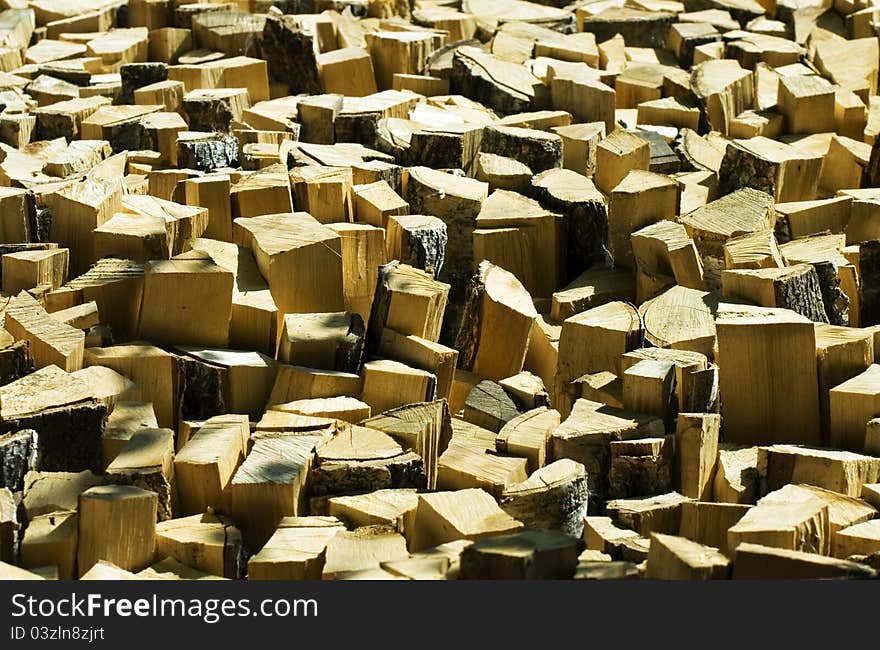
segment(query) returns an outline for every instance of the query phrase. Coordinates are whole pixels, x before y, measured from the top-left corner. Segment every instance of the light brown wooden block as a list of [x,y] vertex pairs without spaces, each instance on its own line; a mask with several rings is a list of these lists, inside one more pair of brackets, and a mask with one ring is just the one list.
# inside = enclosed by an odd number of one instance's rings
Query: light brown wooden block
[[407,214],[410,206],[384,181],[377,182],[353,187],[354,203],[354,212],[356,221],[379,227],[386,227],[388,217],[394,215]]
[[622,374],[624,408],[635,412],[659,416],[669,423],[672,417],[672,403],[675,381],[675,366],[670,362],[644,359],[625,370]]
[[338,234],[341,240],[344,302],[346,311],[358,313],[366,324],[369,320],[372,303],[376,288],[379,268],[386,263],[385,233],[380,227],[357,223],[328,223],[328,228]]
[[648,142],[638,136],[625,131],[618,130],[610,134],[596,146],[596,170],[594,179],[598,188],[609,195],[631,170],[648,170],[650,161],[650,147]]
[[737,547],[734,562],[733,578],[749,580],[762,579],[841,579],[859,577],[872,577],[872,571],[863,564],[827,557],[819,554],[803,552],[744,542]]
[[715,548],[680,537],[652,532],[650,550],[648,554],[646,577],[650,579],[677,580],[693,580],[726,579],[729,573],[729,560]]
[[[722,413],[725,424],[726,438],[731,442],[746,443],[787,442],[814,445],[819,443],[820,434],[817,366],[815,356],[815,334],[813,324],[806,318],[787,310],[721,304],[719,308],[717,323],[720,391],[725,395]],[[784,389],[791,398],[783,409],[771,396]],[[761,346],[760,364],[753,357],[755,346]],[[785,347],[774,344],[775,340],[785,340]]]
[[248,562],[248,580],[281,579],[320,579],[326,559],[326,549],[330,540],[346,528],[337,517],[284,517],[269,540],[258,553],[252,556]]
[[359,375],[336,371],[322,370],[279,364],[273,386],[268,401],[268,405],[280,404],[296,400],[329,397],[341,395],[361,395],[363,380]]
[[372,60],[369,53],[365,49],[351,47],[339,49],[319,54],[316,58],[319,74],[326,93],[339,93],[347,96],[360,97],[377,92]]
[[437,489],[452,491],[471,488],[481,488],[498,498],[506,487],[526,480],[527,476],[526,467],[527,459],[491,455],[479,452],[468,447],[456,445],[446,450],[440,457],[438,462]]
[[749,510],[752,506],[741,504],[719,503],[700,501],[682,502],[681,509],[681,523],[678,535],[699,543],[718,548],[723,554],[729,554],[727,539],[727,531],[739,521]]
[[155,539],[157,498],[155,493],[130,486],[111,485],[92,487],[80,496],[79,522],[79,538],[77,556],[78,571],[81,576],[91,569],[94,564],[101,560],[112,562],[121,568],[138,571],[152,562],[155,551]]
[[171,260],[147,263],[140,326],[140,334],[146,339],[158,342],[225,347],[228,342],[229,322],[231,315],[233,279],[232,273],[208,260]]
[[234,348],[247,350],[252,349],[274,356],[276,351],[279,315],[277,307],[268,285],[261,275],[253,255],[248,249],[229,243],[201,238],[189,241],[194,250],[200,251],[209,255],[215,264],[228,270],[234,274],[231,317],[229,323],[229,345]]
[[296,168],[291,172],[290,177],[293,195],[297,207],[307,212],[320,223],[324,224],[354,221],[352,195],[353,177],[350,169],[345,168],[310,165]]
[[123,485],[132,485],[155,492],[158,498],[157,507],[159,520],[171,519],[173,512],[172,500],[174,488],[173,465],[175,433],[169,429],[160,429],[144,428],[135,431],[106,469],[106,474],[111,482]]
[[829,395],[830,441],[834,447],[860,452],[865,450],[865,436],[867,422],[878,415],[876,401],[880,395],[880,365],[872,364],[856,376],[830,389]]
[[363,369],[363,391],[360,398],[369,405],[374,413],[380,413],[393,408],[417,402],[431,401],[435,398],[436,384],[436,377],[431,373],[411,367],[399,362],[386,360],[377,360],[365,363]]
[[24,339],[29,341],[31,354],[38,369],[53,364],[69,372],[77,370],[83,367],[84,332],[54,320],[29,294],[22,291],[19,295],[11,299],[7,305],[5,313],[5,327],[16,340]]
[[272,410],[304,415],[317,418],[331,418],[351,423],[358,423],[370,417],[371,411],[370,406],[353,397],[339,396],[330,398],[321,398],[297,400],[281,404],[270,405]]
[[138,384],[143,399],[153,404],[159,426],[176,429],[178,413],[178,370],[176,357],[154,346],[141,344],[134,344],[99,348],[88,348],[84,353],[84,362],[86,366],[98,365],[111,368]]
[[633,233],[649,225],[665,219],[672,219],[678,214],[680,206],[680,186],[675,180],[661,174],[636,169],[627,173],[613,188],[608,190],[610,197],[608,208],[609,242],[616,265],[628,268],[634,267],[631,237]]
[[245,567],[241,565],[243,554],[241,535],[240,531],[226,519],[208,513],[178,518],[158,523],[156,529],[157,555],[166,556],[188,567],[215,576],[234,579],[242,577]]
[[75,276],[84,273],[95,260],[92,231],[101,225],[120,209],[122,197],[122,184],[95,180],[72,185],[49,195],[46,200],[54,217],[52,221],[51,239],[70,249],[70,273]]
[[299,516],[305,512],[305,483],[312,461],[315,445],[322,439],[316,436],[304,435],[264,434],[255,439],[249,453],[227,486],[224,496],[231,516],[241,530],[246,545],[251,549],[260,549],[272,535],[279,522],[286,516]]
[[559,412],[545,407],[539,407],[526,412],[516,417],[505,424],[499,432],[496,439],[495,446],[499,453],[513,456],[524,457],[528,460],[527,472],[531,473],[545,466],[550,456],[550,437],[559,425],[561,420]]
[[416,74],[421,72],[424,68],[427,56],[432,49],[431,45],[433,38],[431,33],[426,31],[377,31],[369,34],[367,44],[375,72],[376,84],[381,91],[392,87],[394,73]]
[[654,533],[673,534],[679,530],[681,517],[681,505],[689,499],[675,492],[671,492],[662,495],[637,499],[617,499],[606,504],[606,510],[613,520],[617,523],[635,530],[639,535],[647,537]]
[[29,523],[21,542],[20,551],[20,564],[22,568],[34,570],[44,566],[57,565],[59,579],[70,580],[77,578],[75,570],[77,555],[78,529],[78,513],[61,511],[32,518]]
[[3,292],[13,295],[23,290],[31,289],[40,285],[48,285],[52,289],[56,289],[67,281],[67,273],[69,254],[69,250],[64,248],[45,250],[25,251],[3,255]]
[[345,372],[356,372],[360,365],[364,331],[363,322],[359,315],[346,312],[336,312],[320,314],[288,314],[284,316],[283,326],[278,353],[279,360],[291,364],[319,369],[334,370]]
[[830,546],[828,512],[828,506],[818,498],[792,503],[784,503],[772,500],[760,502],[757,506],[749,510],[728,532],[728,548],[735,551],[741,543],[761,544],[791,550],[815,553],[827,555]]
[[462,539],[475,540],[520,529],[522,524],[505,513],[488,493],[476,488],[449,492],[439,492],[420,495],[415,517],[415,535],[409,544],[411,551],[418,551],[447,542]]
[[383,331],[378,350],[379,354],[383,356],[429,372],[435,375],[437,379],[437,399],[444,398],[449,399],[451,392],[459,351],[440,344],[414,335],[405,336],[392,329],[385,327]]
[[619,302],[611,302],[573,316],[564,322],[560,333],[558,364],[555,377],[555,406],[563,416],[567,416],[570,406],[562,393],[568,383],[586,373],[605,371],[619,373],[618,356],[638,346],[637,340],[640,336],[640,322],[637,315],[629,305]]
[[635,284],[631,273],[625,269],[595,267],[586,270],[567,286],[553,293],[550,316],[555,321],[560,322],[590,308],[606,303],[618,300],[627,302],[635,300]]
[[820,133],[834,131],[834,86],[820,76],[797,75],[781,77],[779,81],[779,106],[786,120],[786,129],[788,133]]
[[678,414],[675,438],[675,464],[676,474],[674,482],[681,494],[702,501],[709,500],[712,493],[712,484],[718,452],[718,443],[721,417],[713,414]]
[[415,335],[430,341],[438,341],[449,292],[449,285],[433,279],[432,274],[392,261],[379,269],[376,292],[368,326],[369,333],[366,346],[366,353],[371,354],[378,345],[382,330],[387,327],[405,335]]
[[760,447],[758,451],[758,469],[767,490],[777,490],[789,483],[803,483],[820,487],[854,497],[859,496],[862,484],[875,482],[875,477],[880,476],[880,459],[850,452],[827,449],[814,449],[788,445],[773,445],[766,447]]
[[174,468],[180,503],[180,512],[183,516],[206,512],[208,508],[223,509],[223,491],[231,479],[238,465],[244,459],[249,433],[247,429],[232,423],[224,425],[211,426],[209,420],[188,441],[174,459]]
[[302,313],[326,311],[340,311],[343,307],[341,237],[305,213],[289,213],[236,219],[234,229],[236,242],[253,250],[259,269],[267,281],[280,313]]

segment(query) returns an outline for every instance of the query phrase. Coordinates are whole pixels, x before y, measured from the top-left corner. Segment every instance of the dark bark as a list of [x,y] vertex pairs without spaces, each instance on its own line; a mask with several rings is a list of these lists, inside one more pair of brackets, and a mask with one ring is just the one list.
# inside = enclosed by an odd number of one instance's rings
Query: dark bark
[[473,275],[466,288],[461,306],[460,318],[454,341],[454,348],[459,350],[458,367],[470,371],[475,363],[477,350],[480,338],[481,324],[481,306],[485,290],[485,278],[490,267],[488,262],[481,262],[477,272]]
[[498,433],[505,424],[521,414],[515,404],[499,384],[489,380],[485,380],[480,382],[471,390],[466,399],[464,411],[464,420],[494,432]]
[[406,162],[409,164],[426,166],[435,169],[461,169],[470,175],[474,172],[478,153],[481,148],[481,140],[483,136],[483,127],[471,127],[466,129],[445,131],[437,130],[428,130],[418,131],[412,134]]
[[848,296],[840,289],[840,279],[833,263],[829,261],[814,262],[813,266],[816,272],[825,312],[831,325],[849,326],[849,308],[850,302]]
[[657,456],[620,456],[612,459],[608,479],[608,499],[637,497],[663,494],[671,490],[671,459],[661,454]]
[[585,191],[579,195],[569,192],[564,193],[554,188],[553,176],[567,174],[568,170],[549,170],[532,178],[532,196],[547,208],[563,215],[565,232],[562,241],[566,241],[563,286],[573,281],[585,270],[596,264],[604,264],[609,257],[608,248],[608,218],[606,206],[596,192]]
[[758,157],[747,151],[732,141],[727,146],[719,172],[719,194],[723,196],[741,188],[749,187],[766,193],[775,197],[776,187],[776,177],[778,170],[778,164]]
[[489,126],[484,129],[480,150],[486,152],[525,162],[534,173],[539,173],[550,169],[562,167],[563,159],[562,139],[557,135],[531,129],[522,129],[513,127],[495,126]]
[[194,169],[210,173],[219,168],[235,168],[239,166],[239,142],[233,135],[216,134],[202,140],[185,140],[177,142],[178,154],[178,168]]
[[872,240],[859,244],[859,275],[861,280],[860,293],[861,312],[860,317],[860,326],[865,327],[880,323],[880,240]]
[[650,12],[625,9],[610,9],[593,16],[585,16],[583,24],[583,31],[595,33],[597,42],[609,40],[618,34],[622,35],[628,47],[665,48],[669,30],[676,17],[672,14],[654,11]]
[[682,164],[680,158],[659,133],[653,131],[639,130],[636,133],[650,144],[650,157],[649,170],[656,173],[669,174],[673,174],[681,171]]
[[583,534],[584,520],[587,510],[589,493],[586,474],[582,473],[557,484],[549,485],[542,489],[519,493],[504,493],[498,504],[510,515],[531,528],[558,530],[578,538]]
[[171,486],[167,478],[162,472],[161,468],[145,468],[108,473],[107,478],[109,483],[124,485],[130,485],[138,488],[156,493],[158,502],[157,509],[157,521],[164,521],[172,518]]
[[107,414],[107,406],[92,401],[88,401],[69,406],[48,409],[35,413],[3,421],[0,425],[0,431],[7,432],[31,429],[37,432],[37,458],[35,470],[43,471],[59,471],[76,472],[87,470],[98,472],[103,470],[102,449],[102,440]]
[[427,481],[421,457],[412,452],[407,452],[391,458],[367,461],[329,461],[312,470],[309,475],[309,485],[313,497],[361,494],[381,489],[404,488],[426,489]]
[[226,407],[223,392],[227,369],[197,360],[187,356],[178,356],[181,377],[180,386],[180,418],[186,420],[204,420],[214,416],[226,413]]
[[775,282],[776,305],[796,312],[815,322],[825,323],[829,322],[825,309],[822,295],[816,270],[811,266],[806,265],[800,270],[794,271]]
[[117,99],[116,104],[134,104],[134,91],[148,85],[168,80],[168,66],[161,62],[124,63],[120,68],[122,87],[121,92]]
[[446,224],[437,218],[435,223],[430,226],[422,227],[407,231],[403,238],[403,248],[400,261],[411,266],[433,273],[435,279],[440,273],[443,267],[448,238]]
[[27,472],[36,469],[38,449],[36,432],[32,430],[22,430],[0,435],[0,489],[6,488],[13,492],[23,491],[24,483],[24,477]]
[[29,342],[26,340],[16,341],[16,342],[4,349],[0,350],[0,386],[5,385],[22,377],[34,371],[34,363],[29,350]]
[[219,98],[184,98],[183,107],[189,119],[189,126],[192,131],[214,132],[219,131],[225,133],[229,132],[233,116],[232,112],[227,104]]
[[[496,63],[495,59],[473,56],[474,53],[488,57],[492,56],[472,48],[455,50],[452,60],[452,68],[450,76],[450,93],[460,94],[478,102],[491,109],[504,114],[512,114],[544,109],[549,107],[549,89],[541,84],[532,87],[532,94],[527,93],[524,88],[517,87],[515,82],[507,83],[503,78],[499,78],[499,71],[486,69]],[[501,69],[512,64],[499,59],[497,62]]]
[[324,91],[318,72],[312,36],[306,33],[299,27],[294,19],[285,16],[279,17],[269,15],[266,19],[261,42],[262,53],[267,62],[271,74],[279,81],[287,84],[291,94],[320,94]]

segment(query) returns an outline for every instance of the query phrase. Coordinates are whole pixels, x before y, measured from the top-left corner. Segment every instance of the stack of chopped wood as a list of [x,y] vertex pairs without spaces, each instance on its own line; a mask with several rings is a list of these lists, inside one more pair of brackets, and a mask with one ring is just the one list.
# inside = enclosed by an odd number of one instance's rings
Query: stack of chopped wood
[[871,578],[880,568],[880,66],[879,10],[867,0],[637,0],[534,3],[523,0],[235,0],[4,0],[0,4],[0,578],[125,579]]

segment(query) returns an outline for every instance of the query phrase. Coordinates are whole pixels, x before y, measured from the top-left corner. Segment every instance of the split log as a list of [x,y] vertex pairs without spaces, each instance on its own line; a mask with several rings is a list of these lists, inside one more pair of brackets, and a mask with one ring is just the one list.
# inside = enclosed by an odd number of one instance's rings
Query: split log
[[313,497],[357,494],[381,489],[400,488],[424,488],[427,483],[422,459],[415,453],[406,451],[388,435],[375,429],[353,425],[320,445],[317,450],[316,466],[308,474],[309,487]]
[[267,543],[247,561],[248,580],[285,579],[320,579],[323,571],[326,558],[326,548],[331,539],[346,528],[336,517],[287,517],[283,518]]
[[264,433],[254,440],[249,453],[228,484],[224,493],[224,497],[229,514],[240,530],[245,544],[251,550],[259,549],[266,543],[283,517],[304,514],[306,506],[305,485],[312,462],[315,445],[322,441],[322,437],[310,435],[291,435]]
[[174,487],[173,476],[174,432],[169,429],[142,429],[133,434],[106,469],[108,482],[121,485],[129,485],[154,492],[157,496],[157,515],[160,521],[172,518],[172,499]]
[[444,400],[437,400],[432,402],[417,403],[393,409],[362,421],[363,426],[384,432],[405,448],[411,449],[423,459],[429,489],[435,489],[437,477],[439,459],[449,446],[453,433],[448,406]]
[[674,534],[679,531],[681,516],[681,504],[689,500],[676,492],[671,492],[662,495],[640,499],[621,499],[609,502],[606,506],[606,510],[613,520],[635,531],[640,535],[647,537],[654,533]]
[[555,531],[534,531],[530,530],[477,541],[463,550],[461,557],[461,568],[460,579],[558,579],[572,577],[577,563],[578,551],[577,538]]
[[575,537],[581,537],[588,503],[587,477],[583,466],[568,459],[561,459],[533,472],[527,480],[505,488],[498,503],[508,514],[531,528],[558,530]]
[[727,579],[730,571],[729,560],[715,548],[691,541],[682,537],[653,533],[651,537],[651,549],[648,554],[646,578],[672,580],[690,579],[695,580]]
[[156,550],[158,555],[172,558],[186,566],[214,576],[236,579],[243,577],[245,570],[245,552],[239,530],[227,519],[211,514],[198,514],[188,517],[182,517],[158,523],[156,527]]
[[471,423],[497,433],[509,422],[516,418],[520,413],[516,405],[499,384],[485,379],[476,384],[467,396],[464,408],[464,420]]
[[532,324],[537,314],[528,292],[514,276],[500,267],[484,261],[479,266],[468,287],[459,330],[455,338],[455,346],[459,351],[459,367],[490,379],[496,380],[511,376],[522,370]]
[[681,522],[679,534],[683,537],[699,543],[716,548],[727,556],[732,554],[728,546],[727,531],[739,521],[749,510],[751,506],[738,504],[697,501],[682,502],[681,511]]
[[419,551],[448,542],[461,539],[476,540],[496,535],[514,532],[522,528],[522,523],[505,513],[488,493],[479,489],[468,489],[451,492],[438,492],[419,495],[419,502],[415,516],[415,534],[409,545],[410,551]]

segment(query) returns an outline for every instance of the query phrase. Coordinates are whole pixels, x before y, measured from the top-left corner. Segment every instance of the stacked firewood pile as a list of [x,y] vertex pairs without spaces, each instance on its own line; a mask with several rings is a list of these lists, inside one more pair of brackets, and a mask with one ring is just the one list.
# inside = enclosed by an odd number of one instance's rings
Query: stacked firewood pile
[[880,570],[880,288],[879,9],[865,0],[603,0],[563,6],[565,0],[243,0],[188,3],[173,0],[0,0],[0,562],[0,577],[14,579],[871,578]]

